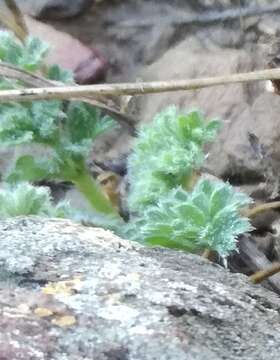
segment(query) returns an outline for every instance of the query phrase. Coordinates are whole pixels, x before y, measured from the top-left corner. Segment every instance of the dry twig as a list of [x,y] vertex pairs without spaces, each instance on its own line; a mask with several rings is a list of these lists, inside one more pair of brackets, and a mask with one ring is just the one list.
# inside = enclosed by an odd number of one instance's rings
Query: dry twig
[[182,80],[163,81],[145,82],[109,84],[70,86],[58,86],[60,87],[51,86],[39,88],[34,88],[14,90],[8,90],[0,91],[0,102],[14,101],[21,102],[33,100],[68,99],[74,98],[95,97],[130,95],[138,95],[177,91],[184,90],[195,90],[208,87],[238,83],[245,83],[249,82],[280,79],[280,68],[243,73],[213,77]]
[[280,201],[273,201],[275,202],[270,202],[262,204],[257,205],[252,208],[241,211],[241,215],[252,219],[253,218],[262,213],[271,210],[275,210],[280,208]]
[[250,281],[256,284],[257,283],[259,283],[265,280],[271,276],[276,274],[276,273],[280,272],[280,263],[278,262],[271,265],[271,266],[263,270],[261,270],[255,273],[249,277]]
[[[12,79],[21,81],[25,84],[29,86],[38,88],[45,87],[62,87],[65,85],[62,83],[56,82],[46,79],[42,76],[33,74],[6,63],[0,63],[0,76]],[[135,134],[135,120],[128,115],[121,112],[116,108],[110,105],[106,104],[106,99],[98,97],[94,99],[90,97],[79,97],[78,100],[86,102],[103,110],[117,120],[119,123],[127,128],[131,134]],[[15,99],[10,99],[10,101],[18,101]],[[29,100],[25,98],[21,100],[23,101]],[[73,96],[71,99],[76,100]]]
[[23,15],[20,10],[15,1],[16,0],[4,0],[7,8],[10,12],[10,15],[1,12],[0,15],[0,22],[2,22],[4,26],[13,31],[20,40],[24,41],[25,39],[28,35],[28,29],[24,19]]

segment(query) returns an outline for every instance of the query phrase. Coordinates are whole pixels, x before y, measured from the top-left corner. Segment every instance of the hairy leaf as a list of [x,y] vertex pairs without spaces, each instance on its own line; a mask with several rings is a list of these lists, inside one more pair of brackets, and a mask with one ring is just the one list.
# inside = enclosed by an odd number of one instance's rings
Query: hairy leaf
[[44,187],[35,187],[27,183],[19,183],[15,185],[11,185],[5,184],[0,190],[0,218],[14,217],[24,215],[24,216],[31,215],[49,216],[56,217],[62,217],[66,211],[66,204],[60,204],[57,206],[53,206],[51,197],[49,189]]
[[127,226],[127,231],[126,235],[132,239],[152,245],[158,245],[182,249],[194,252],[207,248],[217,251],[223,257],[227,256],[231,251],[236,250],[236,239],[238,235],[252,229],[248,219],[240,216],[239,210],[247,205],[252,201],[245,194],[235,191],[229,184],[221,182],[202,179],[196,184],[192,192],[188,192],[180,188],[173,189],[159,199],[156,205],[149,206]]
[[135,142],[133,151],[128,160],[128,173],[130,185],[129,205],[131,210],[136,211],[141,211],[147,206],[155,203],[159,197],[176,186],[185,184],[192,178],[193,171],[200,168],[205,158],[203,151],[203,145],[207,142],[213,140],[219,127],[219,122],[215,121],[211,121],[207,123],[201,113],[195,110],[189,112],[185,114],[179,113],[175,107],[169,107],[156,116],[152,124],[146,125],[140,129],[138,138]]
[[0,31],[0,60],[14,65],[28,71],[35,71],[39,69],[43,62],[46,56],[48,51],[48,47],[45,43],[38,39],[33,37],[28,37],[23,45],[12,33],[5,31]]
[[33,156],[29,155],[25,155],[18,158],[14,167],[6,177],[6,180],[11,183],[22,181],[31,181],[31,182],[57,178],[59,175],[60,168],[58,163],[55,158],[35,160]]

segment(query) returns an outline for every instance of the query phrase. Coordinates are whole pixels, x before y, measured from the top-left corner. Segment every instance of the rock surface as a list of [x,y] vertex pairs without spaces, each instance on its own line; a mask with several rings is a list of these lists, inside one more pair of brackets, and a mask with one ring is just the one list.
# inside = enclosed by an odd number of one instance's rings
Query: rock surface
[[43,219],[33,217],[5,220],[0,223],[0,298],[2,314],[0,320],[0,356],[1,360],[20,359],[76,360],[80,359],[111,360],[150,360],[154,359],[185,360],[217,360],[221,359],[234,360],[271,360],[279,358],[280,335],[279,326],[279,299],[273,294],[259,286],[251,286],[244,276],[230,274],[225,270],[199,257],[179,252],[161,249],[148,249],[121,239],[103,230],[80,226],[67,220]]
[[93,3],[93,0],[18,0],[16,1],[22,10],[26,13],[37,18],[50,19],[63,19],[71,17],[78,15],[89,5]]
[[75,76],[75,79],[78,83],[83,84],[95,83],[99,81],[104,80],[106,72],[106,64],[105,60],[94,47],[88,47],[70,35],[64,32],[56,30],[55,28],[46,24],[28,17],[26,17],[27,26],[31,34],[50,44],[50,50],[47,61],[51,64],[57,64],[66,69],[73,71]]

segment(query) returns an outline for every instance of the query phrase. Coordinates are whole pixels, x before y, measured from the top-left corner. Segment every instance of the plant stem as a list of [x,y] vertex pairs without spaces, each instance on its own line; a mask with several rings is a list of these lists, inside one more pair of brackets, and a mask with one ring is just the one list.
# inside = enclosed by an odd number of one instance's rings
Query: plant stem
[[84,171],[83,173],[76,178],[73,182],[81,193],[85,196],[88,201],[97,212],[108,215],[119,216],[116,210],[111,203],[106,197],[103,193],[101,188],[88,172]]
[[202,252],[202,257],[206,259],[210,259],[211,255],[211,253],[212,253],[210,249],[205,249],[203,253]]
[[[9,29],[10,27],[10,30],[14,31],[17,36],[18,36],[20,40],[24,41],[27,38],[28,34],[28,29],[23,15],[15,0],[5,0],[6,7],[7,7],[12,15],[12,19],[9,20],[12,22],[6,21],[6,26],[7,24]],[[6,14],[4,14],[0,16],[1,20],[5,22],[6,18],[8,17],[4,15]]]
[[249,218],[253,218],[263,212],[275,209],[279,209],[280,207],[280,201],[276,201],[274,202],[266,203],[258,205],[250,209],[248,209],[241,211],[241,215]]
[[259,283],[271,276],[279,272],[280,272],[280,263],[278,262],[273,264],[268,268],[263,270],[258,271],[249,277],[250,281],[254,283],[255,284]]

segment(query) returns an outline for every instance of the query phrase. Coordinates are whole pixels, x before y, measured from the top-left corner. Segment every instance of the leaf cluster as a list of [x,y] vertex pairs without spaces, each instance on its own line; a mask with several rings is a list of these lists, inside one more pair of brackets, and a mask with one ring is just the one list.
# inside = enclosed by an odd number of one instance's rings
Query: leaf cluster
[[[115,125],[109,117],[104,117],[98,109],[81,102],[66,103],[62,101],[52,101],[41,101],[21,103],[9,103],[0,105],[0,141],[2,146],[16,146],[26,144],[38,144],[51,150],[53,156],[40,159],[36,159],[31,155],[20,157],[17,161],[15,167],[7,177],[8,181],[36,181],[46,179],[61,178],[67,180],[72,180],[77,177],[80,171],[85,171],[85,161],[95,139],[106,131]],[[19,42],[14,35],[8,32],[0,32],[0,60],[14,65],[30,72],[41,70],[47,78],[57,81],[72,82],[73,78],[71,73],[55,65],[50,67],[42,66],[48,52],[48,46],[39,39],[30,37],[23,43]],[[2,87],[17,88],[22,86],[19,82],[1,78]]]
[[237,236],[252,229],[247,218],[242,218],[238,211],[252,202],[249,197],[243,193],[237,192],[227,183],[219,181],[212,181],[201,178],[190,193],[179,187],[174,189],[164,196],[160,197],[156,205],[153,205],[146,208],[141,216],[135,218],[128,227],[127,232],[130,238],[151,245],[158,245],[186,250],[190,252],[195,252],[208,248],[217,251],[221,256],[226,257],[231,251],[236,249],[236,240]]
[[150,124],[141,128],[133,148],[133,152],[129,158],[128,165],[128,171],[130,182],[129,206],[132,211],[140,211],[147,206],[155,203],[159,197],[163,195],[176,186],[180,185],[185,186],[190,182],[194,171],[200,168],[205,159],[205,155],[203,151],[203,145],[208,142],[213,141],[221,124],[216,120],[206,122],[201,112],[195,110],[184,114],[179,112],[174,105],[158,114],[154,119],[152,126]]
[[[81,102],[66,102],[53,100],[21,103],[0,104],[0,142],[2,146],[17,146],[27,144],[38,144],[47,149],[45,158],[38,159],[31,154],[19,157],[6,179],[15,185],[8,185],[0,191],[0,217],[35,214],[50,216],[64,216],[86,221],[115,231],[125,237],[147,244],[183,249],[192,252],[198,252],[206,248],[216,251],[224,258],[236,248],[237,235],[252,230],[248,220],[240,215],[240,210],[250,203],[250,198],[244,194],[237,192],[227,183],[202,178],[195,183],[199,171],[205,159],[204,145],[214,140],[220,125],[218,120],[206,121],[201,112],[194,110],[184,114],[173,106],[166,109],[157,115],[152,123],[141,128],[128,161],[128,176],[130,187],[128,203],[131,214],[130,221],[126,224],[116,215],[114,207],[104,195],[89,173],[86,164],[87,157],[96,138],[114,126],[113,121],[100,113],[98,109]],[[40,71],[48,78],[55,81],[74,82],[70,73],[56,66],[42,66],[49,48],[38,39],[29,38],[22,44],[10,33],[0,31],[0,61],[4,61],[31,72]],[[54,207],[48,189],[35,187],[22,181],[36,181],[55,179],[72,181],[87,198],[99,216],[94,213],[82,214],[64,204]],[[0,89],[19,88],[23,86],[19,81],[0,78]]]
[[22,215],[36,215],[52,217],[64,217],[68,209],[68,203],[63,202],[55,206],[52,204],[52,200],[49,189],[45,187],[36,187],[26,183],[19,183],[17,184],[5,184],[0,190],[0,218],[7,218]]
[[218,252],[220,256],[226,257],[231,251],[236,249],[236,239],[239,234],[251,230],[249,220],[240,216],[240,210],[251,202],[249,196],[234,190],[228,183],[201,178],[197,181],[197,173],[206,157],[203,151],[204,144],[214,139],[220,126],[219,122],[215,120],[207,122],[199,111],[194,110],[184,114],[177,111],[175,107],[169,107],[155,117],[153,123],[141,129],[132,154],[129,159],[129,170],[128,174],[130,186],[129,205],[133,212],[130,222],[126,226],[123,236],[147,244],[182,249],[192,252],[198,252],[204,249],[210,249]]

